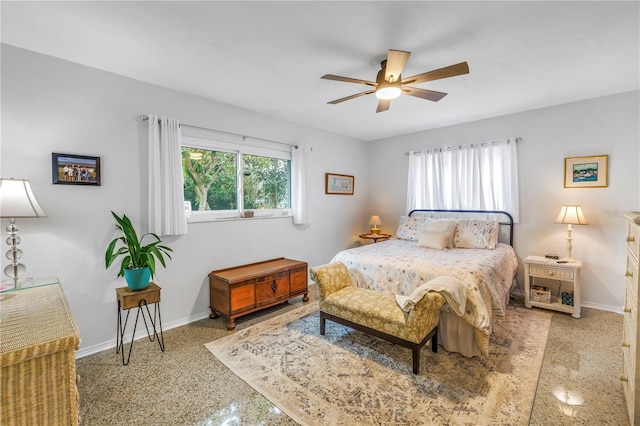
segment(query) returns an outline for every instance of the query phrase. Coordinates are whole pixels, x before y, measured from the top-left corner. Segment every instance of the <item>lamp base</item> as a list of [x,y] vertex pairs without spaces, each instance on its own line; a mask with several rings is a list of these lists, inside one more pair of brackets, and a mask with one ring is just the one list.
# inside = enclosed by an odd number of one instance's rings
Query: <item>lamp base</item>
[[370,229],[370,233],[373,234],[380,234],[381,230],[380,229],[376,227],[377,228],[374,228]]

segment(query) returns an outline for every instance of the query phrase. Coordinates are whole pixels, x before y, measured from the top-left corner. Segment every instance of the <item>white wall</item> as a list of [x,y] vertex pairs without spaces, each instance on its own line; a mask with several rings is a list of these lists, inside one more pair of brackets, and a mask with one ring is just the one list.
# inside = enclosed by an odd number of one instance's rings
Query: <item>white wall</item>
[[[382,216],[382,221],[389,224],[388,230],[395,230],[399,216],[405,214],[408,159],[404,152],[423,148],[483,142],[513,136],[523,138],[518,144],[520,205],[520,222],[515,228],[515,248],[521,262],[527,255],[553,253],[566,256],[566,226],[553,223],[562,204],[580,203],[590,224],[586,226],[573,226],[573,257],[583,260],[582,293],[584,305],[608,310],[621,311],[624,302],[625,238],[625,223],[621,215],[623,211],[638,210],[640,206],[639,189],[639,91],[626,93],[515,114],[371,142],[369,156],[370,167],[377,172],[371,174],[370,187],[377,189],[372,194],[371,206]],[[563,188],[564,157],[609,154],[609,184],[608,188],[568,189]],[[518,283],[523,287],[522,266]]]
[[[179,238],[170,237],[165,240],[174,250],[173,260],[157,273],[156,281],[162,288],[162,315],[165,329],[208,315],[208,274],[211,270],[283,256],[306,261],[312,266],[327,262],[338,251],[353,244],[366,219],[367,182],[366,145],[360,141],[265,116],[2,44],[2,140],[0,155],[1,176],[29,179],[40,204],[48,216],[43,219],[18,219],[28,277],[59,276],[82,336],[80,356],[115,345],[116,313],[115,288],[126,285],[122,279],[116,279],[116,268],[104,269],[104,249],[115,234],[111,210],[129,215],[136,224],[144,224],[147,124],[138,120],[141,114],[171,115],[189,124],[313,147],[309,177],[309,205],[311,225],[303,227],[293,226],[291,218],[257,219],[189,224],[189,234]],[[51,184],[51,152],[100,156],[102,161],[102,186],[83,187]],[[356,177],[355,196],[324,195],[324,172],[350,174]],[[8,262],[2,255],[2,269]]]

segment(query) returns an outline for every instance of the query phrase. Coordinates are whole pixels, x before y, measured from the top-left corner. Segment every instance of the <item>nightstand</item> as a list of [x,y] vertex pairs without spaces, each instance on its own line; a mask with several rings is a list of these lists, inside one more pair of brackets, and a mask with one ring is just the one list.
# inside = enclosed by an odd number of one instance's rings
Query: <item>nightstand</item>
[[359,237],[365,239],[372,239],[375,243],[379,240],[385,240],[391,238],[392,235],[390,234],[379,233],[379,234],[368,233],[366,234],[360,234]]
[[[565,263],[558,263],[558,260],[550,259],[540,256],[529,256],[524,260],[525,270],[525,307],[530,308],[533,306],[562,312],[569,313],[575,318],[580,318],[581,307],[580,302],[580,277],[582,262],[576,260]],[[553,296],[550,291],[539,290],[533,289],[536,294],[532,294],[532,288],[535,278],[541,278],[558,281],[561,283],[571,283],[572,287],[572,300],[573,304],[563,304],[561,298]],[[571,296],[568,292],[566,296]]]

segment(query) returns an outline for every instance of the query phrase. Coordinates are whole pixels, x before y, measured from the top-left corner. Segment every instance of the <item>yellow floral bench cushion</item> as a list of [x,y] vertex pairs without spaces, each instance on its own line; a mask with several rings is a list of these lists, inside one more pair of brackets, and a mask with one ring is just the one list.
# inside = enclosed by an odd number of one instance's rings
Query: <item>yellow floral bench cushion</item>
[[445,302],[444,297],[434,292],[427,293],[410,312],[404,312],[397,304],[394,296],[352,286],[346,266],[339,262],[311,268],[311,276],[318,286],[320,310],[329,314],[414,343],[420,343],[439,323],[440,308]]

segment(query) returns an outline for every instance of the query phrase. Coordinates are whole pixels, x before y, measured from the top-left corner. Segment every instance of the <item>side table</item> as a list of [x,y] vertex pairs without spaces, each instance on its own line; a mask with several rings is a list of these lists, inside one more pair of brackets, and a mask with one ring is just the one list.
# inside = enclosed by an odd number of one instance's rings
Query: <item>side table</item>
[[[141,314],[144,321],[148,337],[151,342],[157,339],[161,352],[165,350],[160,311],[160,296],[161,288],[151,281],[146,289],[134,291],[126,287],[117,288],[116,293],[118,305],[117,330],[117,338],[116,353],[121,353],[123,365],[128,365],[133,347],[138,320]],[[129,317],[130,309],[138,307],[133,332],[127,356],[125,361],[124,346],[124,335]],[[154,314],[152,319],[149,308],[150,303],[154,305]],[[127,311],[126,316],[123,323],[122,318],[123,309]],[[150,333],[150,324],[153,333]],[[149,324],[147,321],[148,316]]]
[[[580,318],[581,313],[580,282],[580,277],[582,262],[578,260],[574,260],[566,263],[560,263],[556,260],[550,259],[540,256],[529,256],[524,260],[525,270],[525,307],[530,308],[533,306],[562,312],[569,313],[575,318]],[[532,281],[536,278],[542,278],[571,283],[573,292],[573,305],[562,304],[562,301],[550,296],[549,302],[532,300],[531,295],[531,289]]]
[[376,234],[371,233],[368,233],[364,234],[360,234],[359,237],[363,239],[370,239],[374,241],[375,244],[379,240],[385,240],[391,238],[392,234],[386,234],[382,233]]

